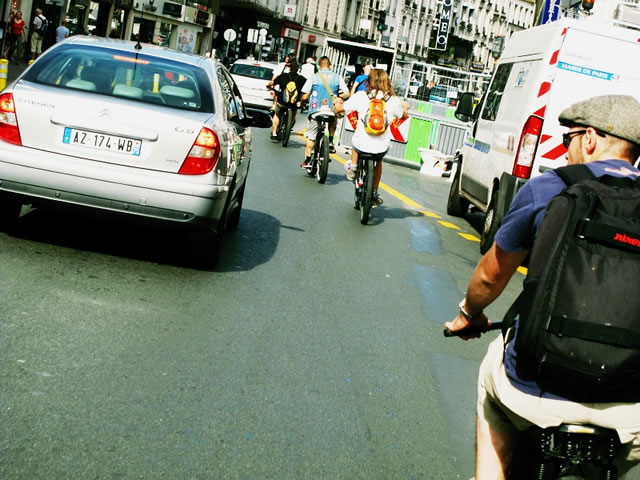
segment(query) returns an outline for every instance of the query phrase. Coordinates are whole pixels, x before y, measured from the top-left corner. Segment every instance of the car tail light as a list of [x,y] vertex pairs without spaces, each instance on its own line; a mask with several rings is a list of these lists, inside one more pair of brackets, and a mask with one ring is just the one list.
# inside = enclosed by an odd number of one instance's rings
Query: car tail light
[[538,145],[543,123],[543,119],[532,115],[527,120],[523,128],[517,150],[512,173],[516,177],[524,179],[530,178],[534,160]]
[[214,132],[208,128],[203,127],[200,131],[196,140],[178,173],[186,175],[198,175],[205,174],[213,170],[220,156],[220,146],[218,138]]
[[15,107],[12,93],[6,93],[1,95],[0,96],[0,139],[13,144],[21,146],[21,139],[15,111]]

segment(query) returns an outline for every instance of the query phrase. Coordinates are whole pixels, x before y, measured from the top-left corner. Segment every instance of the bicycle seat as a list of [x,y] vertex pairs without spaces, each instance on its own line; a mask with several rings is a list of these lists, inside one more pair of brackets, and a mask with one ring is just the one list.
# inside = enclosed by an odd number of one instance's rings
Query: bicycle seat
[[322,109],[310,115],[310,116],[313,120],[320,121],[325,121],[329,122],[333,120],[335,118],[335,114],[331,110],[327,109]]

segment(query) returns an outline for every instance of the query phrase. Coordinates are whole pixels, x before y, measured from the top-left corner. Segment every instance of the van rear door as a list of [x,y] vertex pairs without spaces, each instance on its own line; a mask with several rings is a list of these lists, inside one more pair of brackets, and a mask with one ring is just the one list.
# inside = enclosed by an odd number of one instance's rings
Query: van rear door
[[530,99],[530,89],[536,77],[541,62],[539,58],[529,58],[529,59],[505,62],[498,66],[475,128],[467,144],[464,155],[461,182],[462,189],[474,204],[485,210],[489,203],[493,188],[494,181],[500,179],[503,172],[512,173],[515,149],[520,138],[521,129],[526,120],[525,115]]
[[[558,125],[558,116],[562,110],[574,103],[594,96],[611,94],[630,95],[640,99],[640,64],[637,60],[640,56],[640,46],[637,33],[627,29],[609,27],[604,29],[591,24],[578,24],[566,30],[564,41],[558,55],[557,69],[549,95],[540,144],[537,153],[537,168],[534,175],[548,168],[555,168],[566,164],[566,150],[562,145],[562,133],[567,130]],[[589,25],[589,32],[584,27]]]

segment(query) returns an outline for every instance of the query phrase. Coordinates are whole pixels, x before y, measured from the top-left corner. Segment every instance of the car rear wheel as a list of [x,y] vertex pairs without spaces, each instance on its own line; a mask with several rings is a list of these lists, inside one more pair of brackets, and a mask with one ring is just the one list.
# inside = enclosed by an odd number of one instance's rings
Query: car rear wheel
[[495,190],[492,195],[491,201],[487,210],[482,232],[481,234],[480,251],[483,254],[487,252],[493,244],[495,236],[499,227],[499,223],[496,210],[498,195],[498,190]]
[[220,256],[223,241],[224,230],[221,222],[218,230],[208,229],[203,229],[191,232],[190,242],[191,250],[191,261],[194,268],[210,271],[215,269]]
[[0,231],[5,232],[9,232],[15,229],[21,212],[22,204],[16,200],[8,198],[5,196],[0,196]]
[[238,195],[236,205],[230,213],[226,223],[228,229],[233,230],[237,229],[239,225],[240,218],[245,190],[245,185],[243,185]]

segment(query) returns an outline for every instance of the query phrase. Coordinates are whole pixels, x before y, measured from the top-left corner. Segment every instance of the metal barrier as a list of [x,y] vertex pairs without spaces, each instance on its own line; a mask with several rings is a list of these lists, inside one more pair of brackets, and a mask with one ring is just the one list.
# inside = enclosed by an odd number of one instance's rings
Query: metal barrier
[[[457,150],[461,148],[465,138],[466,124],[456,120],[453,114],[455,109],[442,104],[431,103],[414,100],[409,100],[411,121],[407,143],[392,141],[389,151],[385,157],[385,161],[419,169],[422,163],[421,150],[428,149],[435,150],[445,156],[453,156]],[[339,127],[338,132],[340,132],[338,143],[345,146],[350,147],[354,132],[344,128],[344,122]]]

